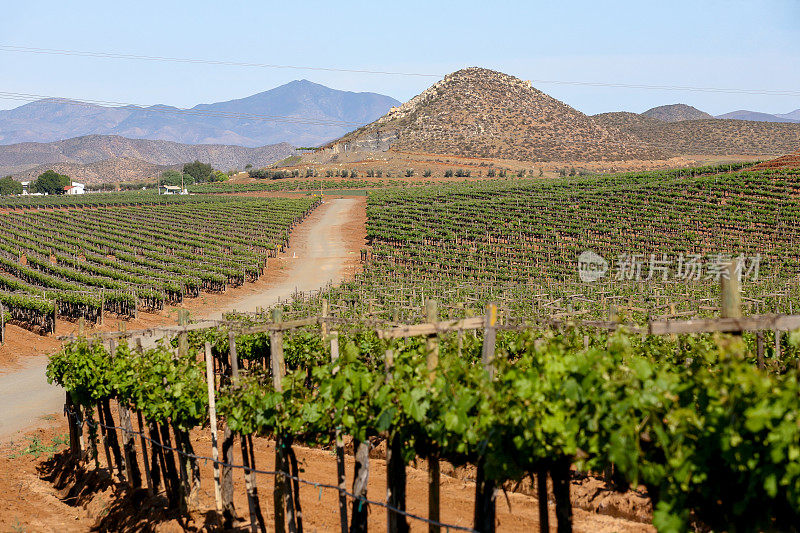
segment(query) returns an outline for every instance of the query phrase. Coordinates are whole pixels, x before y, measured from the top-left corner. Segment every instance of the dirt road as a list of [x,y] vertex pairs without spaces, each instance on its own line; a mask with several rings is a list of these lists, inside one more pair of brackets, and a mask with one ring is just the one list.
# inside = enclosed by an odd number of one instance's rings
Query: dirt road
[[[232,310],[253,311],[260,307],[269,307],[281,299],[288,299],[296,290],[309,291],[323,286],[328,283],[341,281],[359,258],[358,251],[363,242],[364,199],[341,198],[328,200],[292,232],[289,250],[279,258],[269,260],[268,269],[274,269],[267,281],[245,286],[222,296],[204,295],[196,302],[191,303],[193,317],[218,318],[224,312]],[[0,445],[13,438],[20,431],[46,426],[49,422],[42,417],[62,411],[65,395],[60,388],[48,385],[45,377],[46,357],[39,355],[24,358],[21,363],[0,373],[0,399],[4,407],[4,416],[0,418]],[[32,334],[23,332],[35,340]]]
[[226,312],[234,310],[251,312],[259,308],[270,307],[280,299],[284,300],[290,297],[296,290],[306,292],[325,286],[328,282],[336,282],[342,279],[349,265],[356,256],[356,252],[347,244],[351,240],[344,227],[357,214],[353,212],[359,205],[358,199],[333,199],[321,207],[321,217],[309,225],[304,224],[295,229],[288,253],[284,259],[284,280],[265,290],[257,290],[251,295],[240,298],[218,309],[209,311],[203,318],[219,319]]

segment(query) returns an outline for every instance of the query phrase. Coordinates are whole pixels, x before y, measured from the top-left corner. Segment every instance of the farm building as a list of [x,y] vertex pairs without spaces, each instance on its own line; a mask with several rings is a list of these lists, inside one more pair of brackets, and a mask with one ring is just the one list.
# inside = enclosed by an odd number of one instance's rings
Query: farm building
[[159,194],[168,195],[181,194],[181,189],[179,186],[161,185],[159,188]]
[[64,187],[65,194],[70,195],[76,195],[85,194],[85,184],[80,183],[76,182],[71,182],[71,185]]

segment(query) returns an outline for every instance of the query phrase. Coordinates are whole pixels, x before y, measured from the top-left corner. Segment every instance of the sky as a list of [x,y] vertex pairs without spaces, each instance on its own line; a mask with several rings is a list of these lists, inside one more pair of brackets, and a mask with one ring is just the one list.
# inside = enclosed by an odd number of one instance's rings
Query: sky
[[[0,8],[0,45],[163,57],[443,75],[463,67],[481,65],[532,81],[537,88],[588,114],[619,110],[639,112],[658,105],[684,102],[715,115],[741,109],[783,114],[800,108],[800,0],[540,1],[374,1],[322,2],[220,1],[58,2],[30,0],[26,2],[5,2]],[[148,105],[158,103],[186,107],[247,96],[298,79],[307,79],[336,89],[377,92],[404,101],[426,89],[437,77],[375,74],[182,63],[0,51],[0,91]],[[572,85],[552,81],[790,91],[793,95],[742,94]],[[0,98],[0,109],[11,109],[25,102]]]

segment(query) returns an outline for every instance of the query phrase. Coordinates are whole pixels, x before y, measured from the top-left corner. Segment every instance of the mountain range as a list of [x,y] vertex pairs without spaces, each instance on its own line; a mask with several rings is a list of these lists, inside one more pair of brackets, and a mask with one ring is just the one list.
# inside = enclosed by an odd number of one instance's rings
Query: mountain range
[[[800,144],[800,110],[778,116],[735,111],[735,118],[719,118],[684,104],[660,106],[641,113],[615,112],[589,116],[536,89],[530,82],[486,68],[470,67],[448,75],[404,104],[381,94],[338,91],[302,79],[243,99],[199,105],[187,111],[169,107],[107,107],[79,102],[43,99],[0,114],[0,175],[11,174],[18,178],[30,178],[50,167],[87,182],[149,179],[165,169],[198,159],[223,170],[264,167],[295,153],[293,145],[323,146],[311,161],[335,160],[341,152],[405,152],[526,161],[578,161],[661,160],[677,156],[700,155],[761,156],[794,152]],[[10,142],[16,139],[57,140],[48,142]],[[269,143],[281,139],[292,143]]]
[[800,108],[790,113],[784,114],[771,114],[745,110],[739,110],[716,116],[719,119],[729,119],[764,122],[777,122],[800,123]]
[[243,169],[247,164],[257,168],[266,166],[295,153],[294,147],[287,143],[283,143],[253,148],[229,145],[191,145],[159,140],[131,139],[118,136],[90,135],[48,143],[20,143],[12,145],[0,145],[0,175],[10,174],[19,179],[34,178],[44,171],[51,168],[76,179],[89,182],[140,180],[155,176],[164,170],[196,160],[202,161],[222,170]]
[[50,142],[88,135],[116,135],[134,139],[164,140],[188,144],[220,144],[253,147],[286,142],[298,146],[314,146],[342,135],[379,117],[400,102],[390,97],[374,93],[358,93],[333,89],[305,80],[299,80],[244,98],[209,104],[201,104],[187,110],[165,105],[141,107],[131,105],[112,107],[65,99],[45,99],[32,102],[11,110],[0,111],[0,144],[13,144],[25,142]]
[[645,111],[640,115],[668,122],[676,122],[688,120],[727,119],[760,122],[768,122],[787,123],[800,122],[800,109],[784,114],[773,114],[744,110],[735,111],[715,116],[688,105],[684,104],[672,104],[656,107]]

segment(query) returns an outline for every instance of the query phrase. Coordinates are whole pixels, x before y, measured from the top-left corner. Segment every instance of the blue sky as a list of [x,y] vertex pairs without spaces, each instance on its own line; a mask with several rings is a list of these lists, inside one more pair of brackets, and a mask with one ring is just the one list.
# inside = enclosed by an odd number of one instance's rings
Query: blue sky
[[[56,2],[31,0],[3,4],[0,20],[0,44],[20,46],[231,61],[444,74],[465,66],[485,66],[527,79],[800,91],[800,0],[728,0],[597,2],[416,1],[392,2],[213,2],[200,0],[175,2]],[[425,89],[434,78],[184,64],[0,52],[0,91],[147,104],[162,103],[184,107],[245,96],[302,78],[345,90],[380,92],[404,101]],[[587,113],[624,110],[639,112],[656,105],[684,102],[715,114],[743,108],[776,113],[800,109],[800,97],[588,87],[534,82],[538,88]],[[21,106],[19,101],[0,100],[0,109]]]

